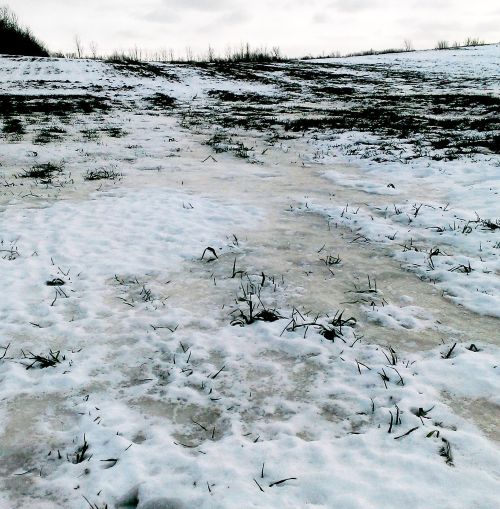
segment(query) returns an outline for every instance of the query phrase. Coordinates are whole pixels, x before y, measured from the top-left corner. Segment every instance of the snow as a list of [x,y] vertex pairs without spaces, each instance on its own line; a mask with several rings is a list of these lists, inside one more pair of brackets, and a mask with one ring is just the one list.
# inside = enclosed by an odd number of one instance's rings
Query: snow
[[[0,59],[0,90],[3,95],[94,94],[116,103],[113,109],[58,117],[20,116],[27,133],[0,137],[0,277],[3,284],[0,312],[0,431],[0,508],[127,508],[220,508],[249,507],[373,508],[428,507],[493,509],[499,487],[498,412],[500,401],[498,323],[500,304],[499,230],[486,226],[500,217],[497,154],[436,161],[427,157],[379,162],[342,151],[339,147],[360,140],[376,143],[380,137],[366,132],[325,133],[282,138],[251,130],[214,128],[209,114],[218,108],[206,92],[213,89],[276,95],[287,78],[288,64],[262,74],[275,84],[212,74],[201,67],[161,65],[163,76],[142,76],[101,61]],[[450,77],[480,76],[495,88],[499,47],[349,59],[358,64],[411,67],[425,73],[447,72]],[[63,169],[49,181],[19,177],[31,166],[56,162]],[[147,98],[158,92],[170,95],[180,103],[170,110],[146,108]],[[62,138],[45,144],[34,143],[40,128],[52,125],[63,128]],[[216,132],[228,135],[227,152],[214,152],[207,141]],[[115,171],[115,179],[85,180],[88,170]],[[248,148],[249,158],[237,156],[238,141]],[[117,138],[102,129],[111,126],[124,130]],[[264,308],[277,320],[257,319]],[[34,355],[56,360],[47,368]],[[200,116],[200,124],[187,124],[188,115]]]
[[500,90],[499,80],[500,76],[500,61],[499,54],[500,44],[490,44],[485,46],[467,47],[456,49],[419,51],[380,55],[372,55],[346,58],[324,59],[311,60],[315,63],[340,63],[376,66],[381,70],[385,68],[392,68],[412,70],[424,73],[428,75],[445,76],[453,78],[458,84],[462,79],[470,81],[470,89],[478,92],[474,82],[486,78],[486,86],[481,91],[499,94]]

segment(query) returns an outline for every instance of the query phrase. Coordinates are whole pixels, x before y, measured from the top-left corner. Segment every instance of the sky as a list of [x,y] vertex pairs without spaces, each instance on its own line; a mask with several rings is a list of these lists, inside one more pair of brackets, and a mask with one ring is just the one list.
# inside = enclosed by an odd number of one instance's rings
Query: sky
[[293,57],[396,47],[402,47],[405,40],[409,40],[416,49],[433,48],[438,40],[461,41],[468,37],[478,37],[488,42],[500,42],[500,1],[495,0],[231,0],[7,0],[6,4],[17,14],[22,24],[27,26],[54,51],[69,52],[75,50],[75,36],[79,37],[85,50],[89,52],[91,47],[102,53],[139,47],[149,51],[172,49],[178,57],[185,56],[188,47],[194,55],[206,53],[209,45],[222,55],[228,47],[235,47],[247,42],[256,47],[279,47],[283,54]]

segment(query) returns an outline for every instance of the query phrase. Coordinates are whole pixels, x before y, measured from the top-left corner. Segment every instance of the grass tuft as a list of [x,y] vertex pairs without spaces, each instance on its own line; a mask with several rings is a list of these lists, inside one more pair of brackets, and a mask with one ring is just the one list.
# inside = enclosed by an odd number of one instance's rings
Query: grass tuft
[[29,356],[23,353],[23,357],[33,362],[26,367],[27,371],[28,370],[34,367],[38,367],[41,369],[49,368],[50,367],[54,367],[66,358],[64,356],[60,357],[60,351],[55,352],[50,349],[48,355],[38,355],[28,352]]
[[77,448],[72,458],[67,457],[69,461],[74,464],[79,464],[86,460],[90,458],[88,454],[89,448],[89,444],[86,439],[86,435],[84,433],[83,438],[83,444]]
[[98,169],[96,170],[88,170],[84,175],[84,180],[88,181],[109,180],[115,180],[123,176],[119,173],[111,169]]
[[46,163],[35,165],[29,169],[18,175],[18,177],[23,178],[29,178],[38,179],[43,181],[50,182],[53,176],[62,172],[63,168],[62,164]]
[[17,135],[19,136],[25,134],[24,126],[21,120],[17,118],[8,118],[4,120],[4,124],[2,128],[2,132],[7,135]]

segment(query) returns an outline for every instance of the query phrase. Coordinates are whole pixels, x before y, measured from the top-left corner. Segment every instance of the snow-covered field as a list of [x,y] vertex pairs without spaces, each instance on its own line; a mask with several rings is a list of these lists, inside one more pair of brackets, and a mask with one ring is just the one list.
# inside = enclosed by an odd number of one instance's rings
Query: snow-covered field
[[0,371],[0,508],[141,508],[413,508],[494,509],[500,488],[499,421],[500,215],[500,45],[461,50],[273,64],[205,65],[125,64],[94,61],[0,57]]

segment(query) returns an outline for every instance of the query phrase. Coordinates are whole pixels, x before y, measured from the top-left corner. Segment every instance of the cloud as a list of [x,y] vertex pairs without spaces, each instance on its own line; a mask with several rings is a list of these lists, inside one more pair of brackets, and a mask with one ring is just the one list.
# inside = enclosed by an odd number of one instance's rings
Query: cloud
[[230,15],[230,11],[234,11],[234,4],[239,2],[227,0],[152,0],[141,3],[141,12],[140,18],[148,22],[169,24],[182,22],[186,24],[195,23],[199,20],[203,20],[212,19],[217,16],[224,15]]
[[239,25],[250,22],[254,15],[242,10],[232,10],[221,15],[216,18],[210,25],[213,29],[217,30],[221,30],[221,27]]
[[182,16],[178,13],[174,11],[168,11],[162,8],[158,8],[147,12],[140,16],[141,19],[147,22],[158,24],[167,24],[178,23],[182,20]]
[[312,19],[313,23],[318,24],[322,24],[331,23],[331,21],[332,21],[330,16],[324,12],[317,12],[313,15]]
[[330,1],[328,7],[338,12],[350,13],[354,13],[371,9],[377,9],[379,4],[378,0],[333,0],[335,1]]
[[222,9],[234,7],[234,3],[240,3],[242,2],[227,0],[163,0],[163,3],[181,8],[186,8],[193,9],[201,11],[211,11],[211,12]]

